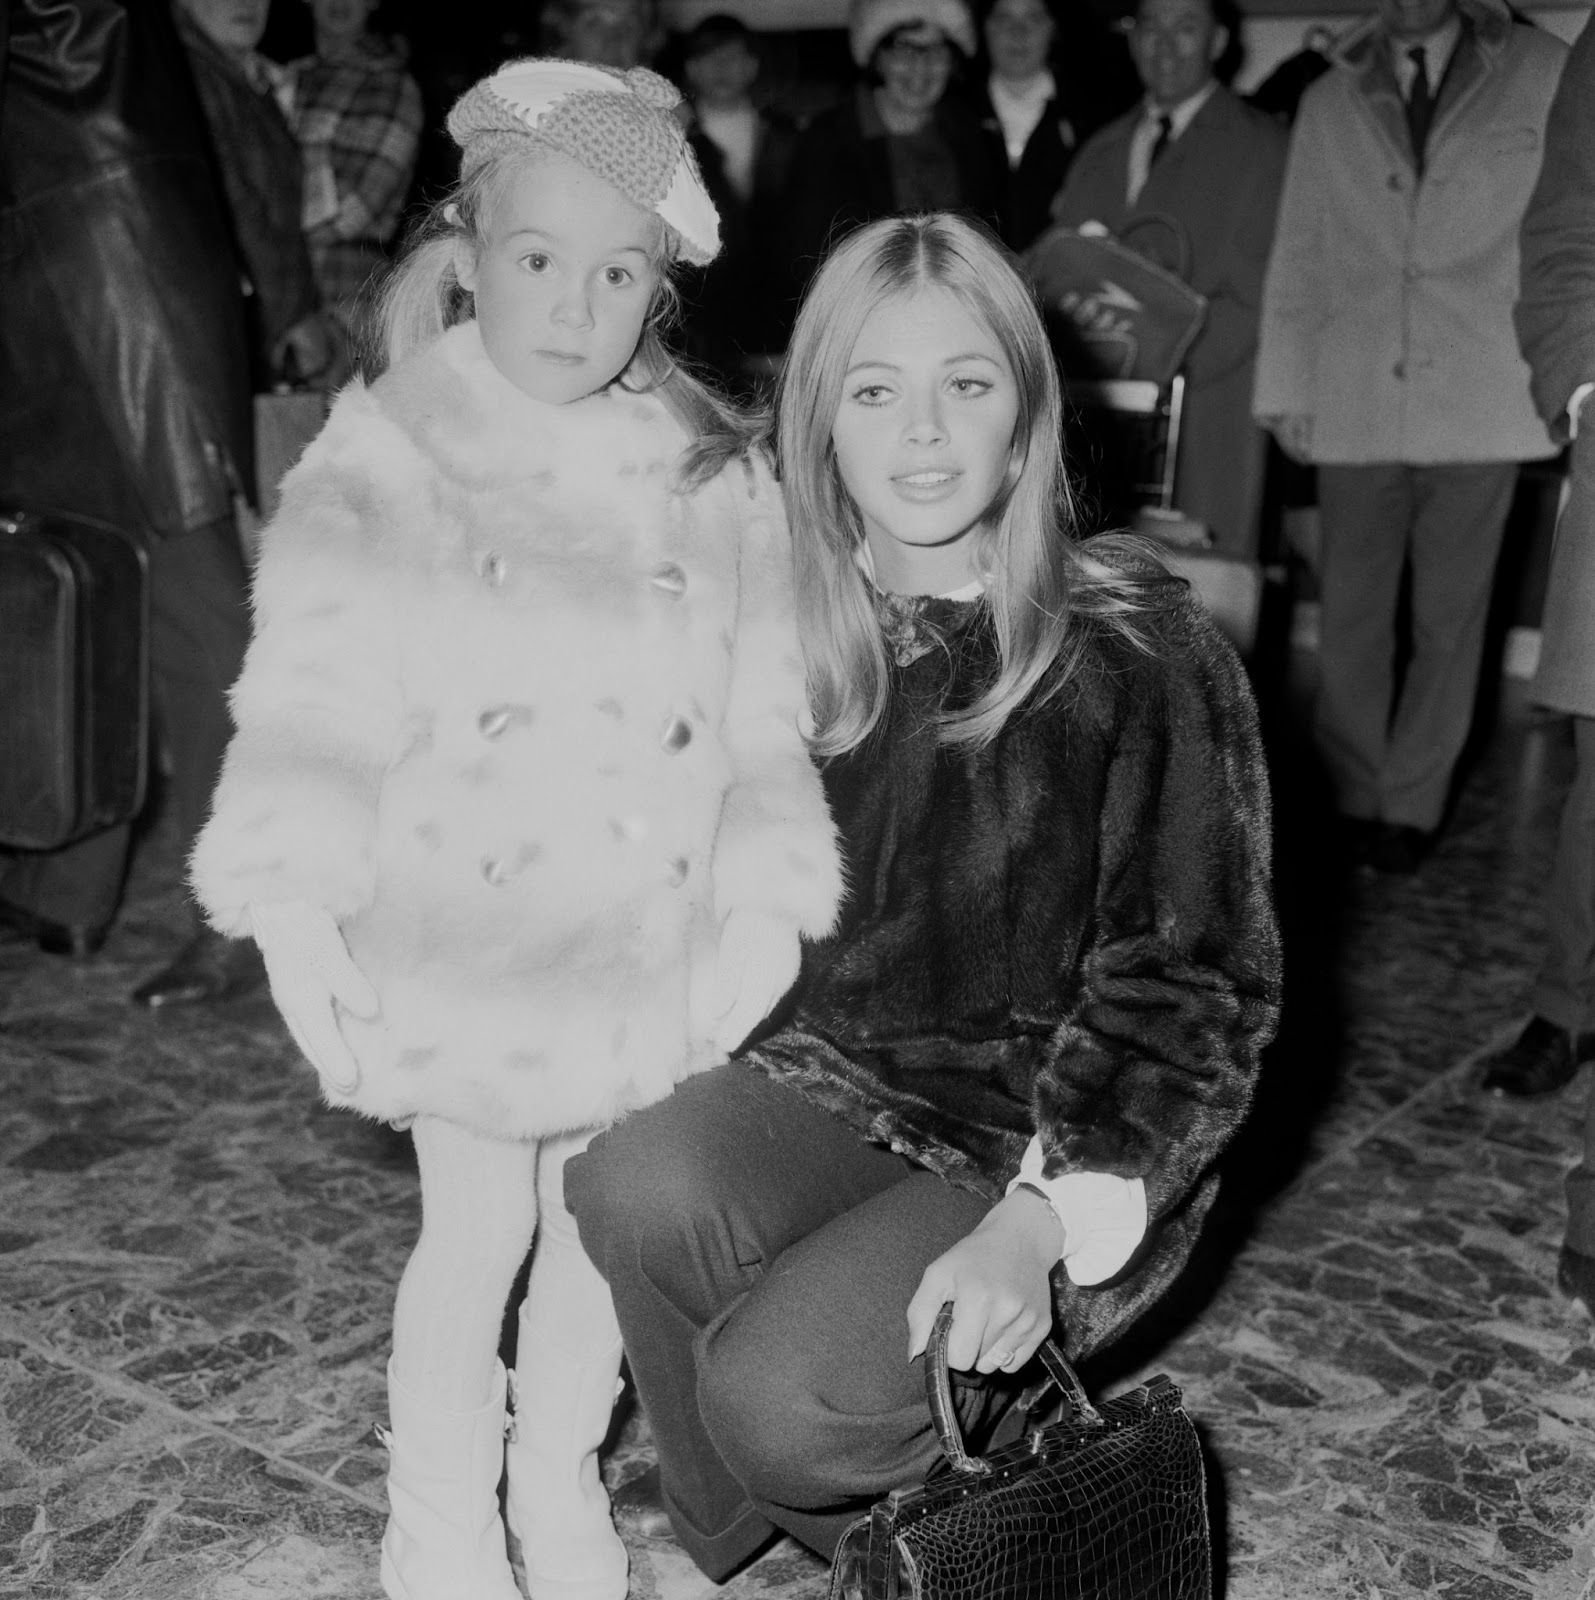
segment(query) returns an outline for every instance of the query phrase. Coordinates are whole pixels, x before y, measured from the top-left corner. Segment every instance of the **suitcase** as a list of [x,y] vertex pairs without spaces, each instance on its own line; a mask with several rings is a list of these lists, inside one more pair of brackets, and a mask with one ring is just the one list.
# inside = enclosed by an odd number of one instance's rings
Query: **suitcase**
[[140,544],[124,531],[84,517],[0,511],[0,837],[0,845],[47,851],[134,818],[142,805],[147,777],[149,608],[147,558]]

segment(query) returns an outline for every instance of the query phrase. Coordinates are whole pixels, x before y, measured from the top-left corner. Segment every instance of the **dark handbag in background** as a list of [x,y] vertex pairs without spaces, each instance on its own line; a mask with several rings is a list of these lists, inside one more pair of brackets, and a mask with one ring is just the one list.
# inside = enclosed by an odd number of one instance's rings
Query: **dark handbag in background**
[[79,516],[0,511],[0,844],[27,850],[52,850],[137,816],[144,798],[148,741],[148,591],[146,554],[137,539],[123,530]]
[[945,1460],[922,1486],[894,1491],[847,1529],[833,1562],[829,1600],[1209,1600],[1211,1565],[1204,1471],[1198,1441],[1177,1387],[1163,1375],[1094,1408],[1060,1349],[1049,1340],[1039,1351],[1051,1380],[1029,1406],[1029,1420],[1055,1411],[1059,1395],[1066,1403],[1062,1420],[1026,1426],[1025,1437],[980,1459],[964,1452],[945,1360],[951,1305],[942,1308],[924,1358],[927,1394]]

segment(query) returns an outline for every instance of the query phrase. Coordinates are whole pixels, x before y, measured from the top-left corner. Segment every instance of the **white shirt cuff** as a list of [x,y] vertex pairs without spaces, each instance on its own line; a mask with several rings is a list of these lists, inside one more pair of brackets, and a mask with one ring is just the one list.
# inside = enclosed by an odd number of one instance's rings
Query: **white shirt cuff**
[[1567,406],[1567,414],[1569,422],[1569,438],[1577,437],[1580,425],[1580,412],[1585,402],[1595,390],[1595,381],[1582,383],[1574,390]]
[[1077,1172],[1050,1179],[1043,1176],[1044,1157],[1039,1136],[1032,1137],[1017,1175],[1008,1186],[1008,1193],[1021,1184],[1032,1185],[1045,1194],[1066,1234],[1061,1259],[1070,1281],[1081,1288],[1095,1285],[1110,1279],[1127,1263],[1144,1238],[1148,1223],[1144,1182],[1141,1178],[1126,1179],[1109,1174]]

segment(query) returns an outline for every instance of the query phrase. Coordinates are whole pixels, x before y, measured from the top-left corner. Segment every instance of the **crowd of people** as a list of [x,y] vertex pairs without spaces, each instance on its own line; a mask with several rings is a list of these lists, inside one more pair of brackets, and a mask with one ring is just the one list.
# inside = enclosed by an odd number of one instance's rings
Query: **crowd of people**
[[[1592,34],[1568,49],[1494,0],[1388,0],[1257,107],[1220,81],[1237,41],[1225,0],[1140,0],[1123,36],[1049,0],[854,0],[845,40],[854,75],[798,114],[775,100],[760,35],[727,13],[668,39],[651,0],[548,0],[535,58],[497,66],[447,107],[458,170],[394,249],[425,133],[424,96],[364,0],[308,0],[314,52],[282,63],[262,54],[269,0],[23,0],[5,11],[0,187],[21,244],[0,310],[0,501],[119,521],[150,551],[153,698],[198,919],[186,944],[134,997],[151,1006],[224,998],[264,981],[328,1100],[412,1131],[423,1227],[395,1300],[383,1585],[393,1600],[515,1600],[506,1520],[536,1600],[622,1600],[628,1562],[597,1469],[623,1350],[653,1429],[661,1516],[706,1573],[723,1578],[782,1529],[825,1553],[876,1497],[928,1471],[937,1447],[915,1361],[947,1302],[959,1416],[978,1442],[1015,1424],[1028,1363],[1050,1333],[1076,1357],[1108,1348],[1179,1276],[1215,1196],[1220,1157],[1245,1116],[1281,1001],[1267,769],[1246,671],[1215,625],[1142,543],[1082,527],[1064,467],[1067,385],[1022,255],[1056,227],[1143,247],[1202,296],[1172,495],[1228,559],[1256,560],[1268,443],[1318,474],[1322,635],[1315,730],[1349,862],[1392,874],[1418,870],[1441,827],[1482,664],[1485,615],[1518,465],[1573,445],[1573,492],[1547,622],[1543,696],[1578,719],[1579,774],[1566,808],[1536,1016],[1485,1078],[1501,1094],[1547,1093],[1595,1051],[1587,400],[1595,385],[1595,182],[1589,173]],[[90,954],[116,914],[131,825],[52,851],[0,856],[0,917],[52,952]],[[249,399],[278,383],[338,391],[246,573],[237,522],[256,498]],[[1595,1147],[1572,1178],[1563,1286],[1595,1308]],[[499,1358],[502,1315],[535,1236],[512,1378]]]

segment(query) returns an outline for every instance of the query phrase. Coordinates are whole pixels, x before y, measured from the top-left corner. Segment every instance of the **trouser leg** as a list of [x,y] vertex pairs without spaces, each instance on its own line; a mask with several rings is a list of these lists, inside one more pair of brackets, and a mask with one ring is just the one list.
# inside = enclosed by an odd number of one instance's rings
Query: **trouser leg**
[[[856,1206],[784,1251],[755,1286],[702,1340],[698,1395],[709,1434],[726,1464],[765,1517],[828,1557],[850,1523],[890,1490],[920,1482],[942,1454],[925,1395],[923,1357],[908,1362],[906,1310],[928,1265],[976,1228],[991,1203],[922,1170]],[[1018,1399],[1022,1380],[999,1374],[989,1378],[954,1374],[953,1393],[961,1431],[977,1451]]]
[[1393,697],[1396,612],[1412,507],[1409,469],[1396,463],[1365,466],[1321,466],[1318,471],[1321,528],[1319,685],[1315,713],[1315,737],[1343,815],[1366,819],[1381,818],[1381,785]]
[[0,856],[0,897],[46,920],[81,929],[102,928],[114,920],[127,867],[131,828],[124,823],[56,850]]
[[632,1115],[600,1136],[566,1167],[566,1197],[585,1247],[612,1290],[632,1372],[656,1442],[667,1506],[682,1545],[711,1577],[723,1577],[751,1555],[773,1532],[771,1520],[754,1506],[708,1434],[698,1402],[698,1340],[753,1286],[786,1248],[852,1207],[897,1183],[913,1169],[905,1159],[864,1141],[830,1116],[751,1067],[734,1063],[684,1082],[669,1099]]
[[1572,1033],[1595,1029],[1595,718],[1578,716],[1572,718],[1576,758],[1573,780],[1560,813],[1555,852],[1546,891],[1546,953],[1531,997],[1534,1012]]
[[1412,653],[1389,738],[1381,786],[1381,815],[1388,821],[1431,831],[1440,824],[1453,771],[1472,723],[1494,575],[1517,474],[1516,463],[1485,463],[1415,468],[1416,500],[1412,526]]

